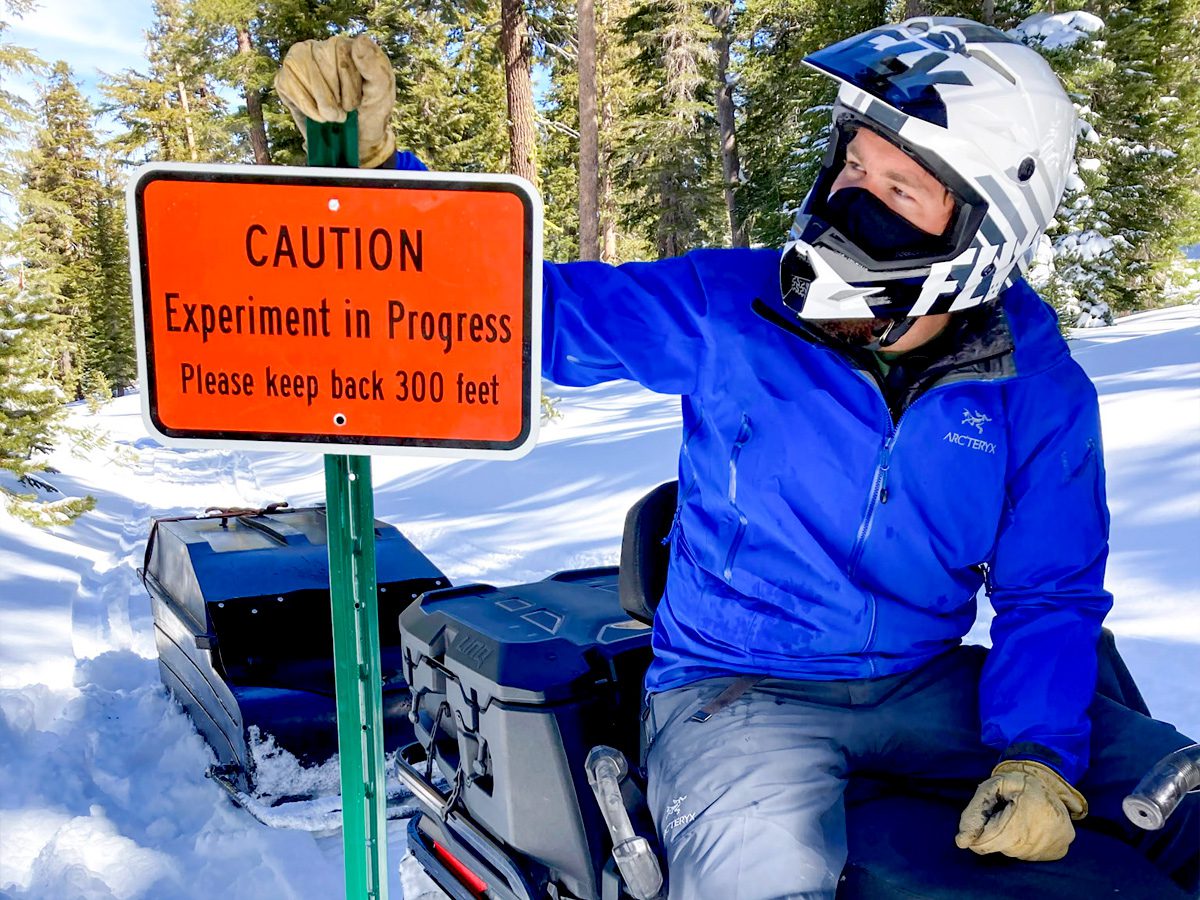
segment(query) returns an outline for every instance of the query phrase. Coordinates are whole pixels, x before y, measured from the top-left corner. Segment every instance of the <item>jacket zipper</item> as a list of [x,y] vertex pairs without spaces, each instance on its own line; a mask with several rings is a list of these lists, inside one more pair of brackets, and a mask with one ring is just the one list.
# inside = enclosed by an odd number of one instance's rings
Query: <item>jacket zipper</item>
[[866,541],[870,533],[877,507],[888,502],[888,493],[887,482],[892,451],[900,426],[899,421],[895,427],[890,427],[889,432],[881,449],[873,479],[867,510],[861,523],[847,568],[847,574],[852,577],[864,551]]
[[[662,546],[670,545],[678,530],[680,525],[682,509],[694,490],[698,480],[693,477],[686,493],[677,497],[676,507],[670,528],[667,534],[661,541]],[[698,421],[684,437],[681,449],[682,454],[690,460],[690,442],[701,426],[702,422]]]
[[728,492],[728,501],[738,517],[738,526],[726,557],[723,573],[724,581],[731,583],[733,561],[743,539],[748,523],[746,515],[737,505],[737,465],[741,450],[752,434],[752,429],[748,415],[742,413],[741,425],[731,453]]
[[[899,418],[894,422],[879,377],[853,364],[839,350],[806,331],[797,328],[775,315],[757,299],[753,305],[758,313],[768,320],[781,325],[788,331],[830,353],[838,362],[871,384],[882,404],[886,422],[886,435],[875,471],[867,510],[861,523],[847,568],[847,575],[852,578],[864,552],[878,506],[886,504],[889,498],[887,483],[892,451],[900,428],[905,417],[918,402],[944,385],[958,383],[959,381],[943,382],[944,378],[954,373],[953,367],[933,380],[904,407]],[[878,605],[873,594],[868,593],[870,608],[870,623],[867,637],[861,652],[865,652],[874,640]],[[984,383],[987,379],[966,379]]]
[[[943,385],[935,381],[928,386],[904,408],[898,420],[893,423],[884,395],[877,381],[861,370],[854,369],[875,387],[882,402],[887,416],[887,433],[880,452],[873,480],[867,509],[860,526],[847,568],[847,574],[852,580],[862,557],[879,507],[887,504],[890,495],[887,484],[893,450],[900,430],[906,417],[914,406],[926,397],[935,392]],[[874,640],[877,622],[877,602],[873,593],[867,592],[870,615],[870,620],[867,637],[860,652],[867,652]]]

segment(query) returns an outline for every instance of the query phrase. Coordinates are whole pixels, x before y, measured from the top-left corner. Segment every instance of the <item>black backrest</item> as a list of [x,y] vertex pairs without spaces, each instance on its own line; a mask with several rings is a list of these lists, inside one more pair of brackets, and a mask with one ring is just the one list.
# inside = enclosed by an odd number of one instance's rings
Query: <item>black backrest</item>
[[626,518],[622,544],[618,582],[620,600],[623,608],[634,618],[646,623],[652,623],[655,610],[664,592],[668,564],[670,556],[670,545],[664,542],[670,532],[677,506],[678,482],[672,481],[660,485],[639,500],[629,511]]

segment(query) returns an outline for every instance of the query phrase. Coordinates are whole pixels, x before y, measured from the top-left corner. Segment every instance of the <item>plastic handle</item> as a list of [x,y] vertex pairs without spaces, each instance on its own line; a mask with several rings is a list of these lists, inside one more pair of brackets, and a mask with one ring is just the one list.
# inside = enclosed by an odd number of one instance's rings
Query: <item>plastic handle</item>
[[1132,793],[1123,800],[1122,807],[1127,818],[1136,825],[1147,830],[1160,830],[1186,794],[1200,787],[1200,742],[1177,750],[1160,760],[1139,783]]
[[609,829],[614,845],[636,837],[620,789],[620,783],[627,773],[627,763],[622,753],[610,747],[599,745],[590,751],[585,764],[588,779]]
[[628,771],[628,764],[623,754],[611,747],[597,746],[590,751],[585,766],[590,786],[596,798],[613,840],[613,855],[625,884],[626,891],[637,900],[657,900],[660,896],[663,880],[659,863],[648,841],[635,834],[620,788],[620,783]]

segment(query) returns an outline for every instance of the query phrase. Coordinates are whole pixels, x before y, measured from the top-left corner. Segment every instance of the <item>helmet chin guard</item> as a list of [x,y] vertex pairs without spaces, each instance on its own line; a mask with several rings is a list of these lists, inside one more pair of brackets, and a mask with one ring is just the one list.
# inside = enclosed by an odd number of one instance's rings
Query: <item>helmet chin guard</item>
[[[1075,110],[1055,75],[1040,54],[997,30],[966,19],[928,17],[874,29],[811,54],[803,62],[840,82],[829,149],[817,178],[794,221],[781,261],[781,292],[787,315],[808,319],[876,318],[893,320],[961,310],[991,301],[1023,274],[1030,254],[1061,200],[1074,152]],[[956,207],[946,234],[923,250],[876,259],[866,240],[858,240],[835,222],[828,200],[830,187],[845,163],[845,147],[859,128],[867,128],[892,142],[939,180],[952,195]]]

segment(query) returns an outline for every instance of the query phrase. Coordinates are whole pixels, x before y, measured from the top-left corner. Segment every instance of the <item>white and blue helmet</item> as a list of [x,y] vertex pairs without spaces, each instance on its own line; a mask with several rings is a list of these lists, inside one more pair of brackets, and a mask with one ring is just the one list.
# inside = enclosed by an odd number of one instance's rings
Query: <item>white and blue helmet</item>
[[[1060,203],[1073,159],[1076,125],[1075,109],[1054,73],[1039,53],[993,28],[965,19],[928,17],[873,29],[809,55],[803,62],[839,81],[829,150],[817,178],[792,226],[781,269],[782,300],[792,315],[806,319],[877,318],[898,321],[929,314],[956,311],[986,303],[1024,273],[1032,251]],[[921,253],[876,260],[864,241],[848,238],[823,214],[830,186],[843,166],[846,145],[857,129],[866,127],[893,142],[946,186],[956,205],[946,233]]]

